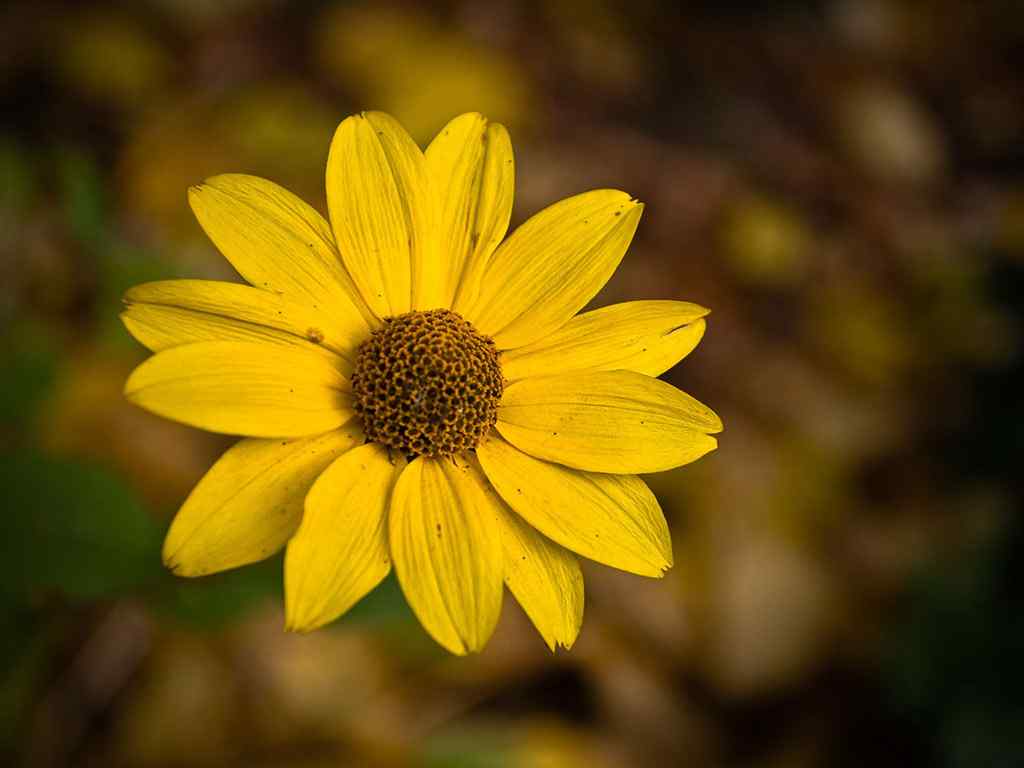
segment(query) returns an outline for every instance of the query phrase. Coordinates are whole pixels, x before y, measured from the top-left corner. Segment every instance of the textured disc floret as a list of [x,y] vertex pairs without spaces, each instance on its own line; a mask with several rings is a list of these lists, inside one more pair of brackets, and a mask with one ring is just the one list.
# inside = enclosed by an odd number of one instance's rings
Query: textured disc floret
[[472,325],[456,313],[445,309],[426,311],[416,311],[389,318],[360,347],[352,384],[355,408],[362,417],[365,437],[408,455],[448,456],[474,447],[495,423],[504,384],[494,341],[476,331]]

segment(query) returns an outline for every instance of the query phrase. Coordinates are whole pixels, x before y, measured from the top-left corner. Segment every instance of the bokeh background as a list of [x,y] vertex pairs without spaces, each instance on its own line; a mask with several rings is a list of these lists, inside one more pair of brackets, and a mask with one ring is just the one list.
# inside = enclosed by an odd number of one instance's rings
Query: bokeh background
[[[19,766],[340,766],[513,767],[698,766],[752,768],[929,766],[963,768],[1024,766],[1024,622],[1018,513],[1024,403],[1020,345],[1024,303],[1024,6],[1017,2],[838,0],[781,3],[458,0],[437,4],[171,0],[66,3],[5,3],[0,26],[0,764]],[[464,660],[445,655],[416,624],[392,578],[333,627],[306,637],[282,632],[280,559],[196,582],[173,578],[160,567],[160,540],[177,505],[230,441],[156,419],[122,400],[123,379],[146,354],[119,326],[120,294],[133,283],[178,276],[236,279],[191,218],[185,188],[221,171],[262,174],[324,209],[323,170],[332,129],[347,114],[367,107],[393,112],[422,144],[454,114],[475,109],[510,127],[517,155],[516,222],[561,197],[601,185],[622,188],[648,203],[633,249],[597,304],[633,298],[681,298],[713,307],[705,342],[667,378],[716,408],[727,424],[720,450],[689,467],[650,478],[673,528],[676,568],[657,582],[586,564],[587,616],[575,650],[551,655],[512,599],[486,652]]]

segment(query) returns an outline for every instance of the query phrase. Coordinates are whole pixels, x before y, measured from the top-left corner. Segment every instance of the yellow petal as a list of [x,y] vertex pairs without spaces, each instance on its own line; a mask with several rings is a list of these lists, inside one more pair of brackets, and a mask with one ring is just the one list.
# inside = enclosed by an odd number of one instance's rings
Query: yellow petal
[[[511,214],[514,189],[514,164],[511,142],[504,126],[490,122],[479,113],[467,113],[450,121],[433,140],[426,150],[427,165],[439,202],[439,248],[445,263],[444,306],[453,306],[457,311],[470,304],[480,278],[492,254],[506,234]],[[457,288],[459,299],[454,303]]]
[[250,438],[239,441],[218,460],[193,490],[175,517],[166,537],[163,550],[164,563],[176,574],[182,576],[201,576],[261,560],[277,552],[294,533],[302,517],[303,503],[307,492],[317,477],[336,458],[363,440],[361,433],[354,429],[340,429],[313,437],[288,440]]
[[483,333],[494,338],[500,349],[514,349],[545,337],[563,325],[591,299],[610,277],[623,257],[637,227],[643,206],[623,192],[612,190],[595,190],[563,200],[545,209],[521,225],[496,250],[480,280],[479,290],[473,302],[465,306],[462,314]]
[[330,148],[326,177],[329,214],[337,243],[345,264],[368,304],[381,317],[403,314],[413,308],[440,306],[436,301],[441,292],[440,266],[436,245],[436,201],[430,188],[423,153],[394,118],[379,112],[367,112],[349,117],[339,125]]
[[203,342],[172,348],[158,353],[136,368],[125,383],[125,395],[134,403],[162,416],[209,431],[257,437],[290,437],[316,434],[340,427],[352,417],[347,379],[327,357],[316,352],[281,345],[235,342]]
[[641,575],[658,577],[672,565],[671,542],[666,522],[656,499],[642,480],[634,475],[613,475],[582,472],[532,458],[492,433],[477,449],[478,458],[490,482],[508,505],[528,523],[552,540],[583,556],[616,568]]
[[313,311],[305,304],[276,293],[234,283],[198,280],[174,280],[148,283],[133,287],[125,295],[126,308],[121,317],[131,334],[153,352],[200,341],[218,341],[269,342],[314,349],[318,346],[337,354],[354,364],[355,350],[364,339],[337,325],[330,313]]
[[552,651],[559,645],[569,649],[574,644],[582,622],[584,602],[584,583],[578,560],[572,553],[542,535],[505,507],[500,517],[505,568],[505,582]]
[[488,499],[480,477],[462,463],[420,457],[409,464],[396,483],[389,518],[391,552],[399,582],[412,609],[425,629],[441,645],[456,655],[481,650],[492,633],[500,612],[502,593],[502,553],[500,535],[493,505]]
[[701,318],[710,311],[692,303],[672,301],[637,301],[617,304],[578,315],[554,333],[532,344],[503,353],[501,360],[503,375],[511,381],[536,376],[545,376],[576,371],[629,370],[653,376],[663,373],[692,351],[700,340],[705,330],[705,323]]
[[332,463],[315,483],[306,498],[305,511],[299,529],[288,544],[285,563],[286,625],[290,630],[305,631],[314,629],[336,619],[376,586],[389,573],[391,566],[387,536],[387,509],[392,489],[404,460],[398,457],[393,464],[385,447],[370,443],[353,449]]
[[575,555],[543,536],[525,522],[508,507],[490,484],[476,459],[462,460],[458,461],[467,466],[467,471],[475,474],[497,521],[502,544],[505,582],[553,652],[558,644],[569,649],[575,641],[582,622],[584,602],[584,583],[578,560]]
[[526,379],[513,383],[505,389],[498,412],[497,430],[512,444],[533,456],[583,470],[613,473],[642,473],[662,471],[694,461],[715,448],[718,442],[707,434],[721,431],[721,422],[716,414],[698,401],[665,382],[632,371],[599,371]]
[[281,187],[261,178],[237,174],[226,174],[211,178],[189,190],[189,202],[200,224],[217,247],[243,277],[255,287],[283,294],[308,306],[310,310],[329,314],[340,334],[363,337],[377,322],[340,261],[330,228],[321,215],[300,199]]

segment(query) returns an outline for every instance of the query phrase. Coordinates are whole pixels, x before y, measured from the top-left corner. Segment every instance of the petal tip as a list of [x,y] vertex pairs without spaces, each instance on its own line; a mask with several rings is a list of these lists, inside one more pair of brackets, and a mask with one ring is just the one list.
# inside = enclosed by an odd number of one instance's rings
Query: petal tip
[[[203,195],[210,189],[208,182],[205,182],[189,186],[187,193],[187,201],[194,214],[199,218],[201,210],[204,204],[209,202],[209,198]],[[202,220],[200,217],[200,224]]]
[[[705,444],[707,448],[686,462],[682,466],[699,460],[718,449],[718,440],[709,432],[705,432],[703,436],[707,442]],[[714,431],[716,434],[722,430],[720,428]]]
[[493,634],[496,625],[492,625],[489,629],[485,630],[481,633],[477,628],[464,628],[468,631],[457,631],[457,638],[461,646],[461,652],[451,651],[459,655],[479,654],[484,650]]
[[144,388],[140,381],[140,377],[144,375],[144,371],[149,363],[156,356],[151,356],[138,365],[129,375],[124,384],[123,393],[126,398],[133,403],[141,407],[145,407],[141,401],[141,396]]
[[381,132],[381,124],[385,123],[402,132],[406,131],[399,121],[390,114],[380,110],[364,110],[359,113],[359,117],[367,122],[379,135]]
[[161,551],[162,564],[175,576],[186,577],[191,577],[204,575],[202,569],[188,566],[186,559],[182,557],[182,546],[181,537],[177,535],[175,526],[173,522],[164,540]]
[[471,648],[466,645],[462,638],[458,638],[458,644],[441,639],[435,636],[431,633],[427,633],[440,645],[446,650],[456,656],[466,656],[471,653],[479,652],[480,649]]
[[175,576],[186,578],[194,578],[204,576],[208,573],[205,569],[190,567],[179,557],[178,552],[170,553],[165,551],[162,557],[163,565]]
[[461,113],[451,120],[449,124],[459,121],[473,121],[479,123],[482,130],[485,129],[490,122],[487,117],[478,111],[473,110]]
[[135,376],[135,372],[133,371],[126,380],[123,389],[123,396],[131,402],[138,405],[137,394],[138,396],[138,388],[136,387]]
[[570,651],[578,638],[579,630],[578,626],[574,629],[567,626],[563,628],[567,632],[558,631],[549,638],[544,638],[552,654],[556,654],[559,650]]
[[325,622],[315,617],[302,612],[290,605],[286,598],[285,605],[285,613],[284,630],[290,633],[303,635],[308,634],[322,626]]
[[660,553],[661,555],[660,561],[654,560],[648,561],[649,569],[639,570],[635,571],[636,575],[644,576],[648,578],[659,579],[663,579],[668,572],[673,566],[673,559],[671,554]]
[[360,124],[366,122],[366,111],[352,114],[347,116],[339,123],[335,129],[333,137],[336,141],[340,137],[343,131]]

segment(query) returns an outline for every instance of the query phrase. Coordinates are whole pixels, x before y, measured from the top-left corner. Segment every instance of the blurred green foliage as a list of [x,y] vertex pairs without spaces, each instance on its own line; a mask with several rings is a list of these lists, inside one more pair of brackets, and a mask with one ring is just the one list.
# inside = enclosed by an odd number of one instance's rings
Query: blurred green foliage
[[40,591],[55,589],[73,599],[86,600],[133,592],[159,577],[160,528],[116,474],[70,461],[30,455],[8,456],[0,467],[0,481],[7,490],[7,501],[17,514],[4,515],[0,524],[0,539],[3,549],[0,559],[0,590],[11,599],[24,602]]
[[8,341],[0,346],[0,366],[4,372],[3,381],[0,391],[0,424],[19,433],[26,430],[38,408],[47,396],[54,382],[58,361],[56,343],[38,328],[24,327],[15,329]]
[[1020,693],[1024,688],[1024,667],[1019,656],[1024,645],[1024,619],[1020,616],[1021,570],[1017,553],[1024,540],[1018,533],[994,545],[986,546],[922,575],[906,622],[893,638],[893,651],[885,671],[893,691],[896,711],[931,749],[935,763],[950,768],[1009,765],[1024,752],[1024,710]]

